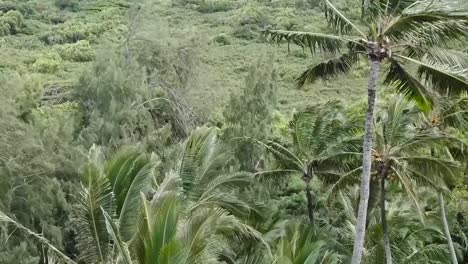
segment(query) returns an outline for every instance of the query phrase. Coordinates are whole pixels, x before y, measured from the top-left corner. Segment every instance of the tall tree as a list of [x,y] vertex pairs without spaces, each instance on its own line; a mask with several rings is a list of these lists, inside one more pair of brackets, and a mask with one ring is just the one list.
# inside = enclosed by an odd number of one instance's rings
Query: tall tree
[[319,177],[326,182],[334,182],[343,174],[353,168],[353,162],[361,153],[359,143],[361,138],[355,126],[346,116],[343,110],[342,103],[338,101],[330,101],[324,105],[311,107],[305,111],[295,114],[289,125],[291,133],[292,143],[292,147],[285,147],[286,144],[273,141],[269,141],[261,144],[274,156],[279,166],[273,170],[256,173],[257,175],[270,176],[283,176],[296,173],[302,175],[302,180],[304,181],[309,221],[313,224],[314,216],[314,205],[311,184],[314,177]]
[[239,138],[246,137],[250,137],[259,140],[266,140],[271,132],[272,113],[276,106],[277,85],[276,82],[277,76],[272,59],[260,58],[255,64],[250,67],[245,83],[241,90],[241,94],[231,94],[229,102],[223,113],[226,122],[226,126],[224,133],[226,139],[231,139],[235,148],[235,156],[239,161],[242,170],[253,171],[259,166],[259,162],[262,158],[262,154],[259,150],[255,148],[255,144],[249,141],[239,140]]
[[[436,133],[446,133],[453,134],[453,130],[465,131],[468,126],[468,97],[464,96],[457,98],[452,98],[441,96],[440,95],[434,108],[430,112],[424,113],[423,117],[424,121],[422,125],[422,130],[432,131]],[[444,233],[446,237],[452,260],[452,263],[458,263],[457,257],[451,236],[446,214],[445,209],[444,193],[443,190],[438,190],[438,197],[441,221],[444,228]],[[463,154],[458,156],[466,157],[466,153],[462,150],[466,147],[464,142],[460,142],[459,147],[451,150],[455,150],[456,154]],[[464,61],[468,66],[468,57],[463,53],[454,58]],[[437,154],[435,150],[431,148],[431,154],[435,155]],[[442,151],[444,153],[448,152]]]
[[380,202],[381,221],[387,264],[392,263],[391,244],[389,240],[389,233],[386,218],[386,182],[396,181],[415,204],[422,219],[425,214],[419,204],[417,189],[424,186],[437,190],[453,179],[459,167],[450,157],[444,156],[435,157],[427,150],[431,147],[435,148],[442,143],[448,144],[458,140],[448,135],[443,135],[419,129],[420,113],[417,108],[399,95],[395,95],[384,109],[378,112],[375,124],[375,143],[373,149],[373,168],[376,173],[376,180],[380,181],[381,204]]
[[[303,47],[308,47],[313,55],[317,50],[336,56],[308,68],[302,75],[297,78],[297,85],[301,87],[320,78],[326,79],[351,70],[362,57],[371,62],[368,87],[368,100],[366,114],[365,133],[363,145],[363,174],[361,180],[361,191],[352,264],[360,263],[363,251],[366,224],[372,156],[373,119],[377,84],[382,63],[385,62],[388,70],[384,83],[395,85],[397,91],[416,101],[422,109],[429,110],[432,104],[431,96],[431,89],[455,94],[468,90],[468,79],[464,76],[462,67],[446,67],[449,50],[443,49],[432,50],[436,46],[445,45],[464,38],[464,33],[468,28],[467,22],[468,18],[467,14],[455,11],[442,5],[425,2],[418,2],[402,10],[402,5],[385,5],[384,8],[377,6],[374,11],[366,20],[368,27],[367,34],[357,25],[353,23],[327,0],[325,13],[329,26],[338,34],[334,35],[316,33],[275,30],[267,30],[266,33],[273,42],[279,43],[283,40],[295,43]],[[412,66],[417,68],[416,74],[407,66]],[[358,38],[352,37],[359,34]]]

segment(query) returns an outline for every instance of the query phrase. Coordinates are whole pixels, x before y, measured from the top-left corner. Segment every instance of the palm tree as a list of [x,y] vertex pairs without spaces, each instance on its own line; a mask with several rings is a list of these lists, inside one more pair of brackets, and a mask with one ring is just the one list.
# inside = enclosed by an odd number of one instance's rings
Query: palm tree
[[[431,96],[431,89],[439,91],[446,91],[450,94],[455,94],[468,90],[468,79],[464,76],[463,67],[447,66],[447,61],[451,58],[449,50],[436,48],[463,39],[468,26],[467,24],[468,16],[462,12],[455,12],[444,7],[438,3],[417,2],[407,7],[400,5],[400,1],[388,1],[384,8],[377,6],[369,15],[366,22],[368,26],[367,34],[357,25],[353,23],[327,0],[325,13],[328,23],[337,35],[303,32],[276,30],[267,30],[266,33],[273,42],[279,43],[283,40],[297,44],[302,47],[308,47],[313,55],[318,50],[335,56],[310,67],[297,79],[297,85],[300,87],[319,78],[327,79],[342,73],[349,72],[363,57],[371,63],[368,87],[368,99],[366,115],[365,133],[363,145],[363,174],[361,180],[361,191],[352,264],[359,264],[362,256],[365,233],[366,214],[368,206],[372,153],[373,118],[377,83],[381,66],[384,62],[388,70],[384,83],[395,85],[397,91],[416,101],[424,109],[429,109],[432,104]],[[417,68],[416,73],[410,67]]]
[[319,229],[317,226],[295,220],[287,222],[280,222],[278,226],[265,235],[276,247],[273,264],[277,264],[288,263],[292,264],[313,263],[341,263],[342,259],[344,256],[336,251],[336,248],[339,248],[324,230]]
[[452,180],[459,166],[449,157],[445,156],[434,157],[428,149],[442,143],[450,143],[458,140],[450,136],[419,129],[418,124],[420,113],[416,107],[400,96],[396,95],[392,98],[387,107],[378,113],[375,126],[375,143],[373,149],[373,168],[380,183],[380,191],[381,195],[380,208],[383,233],[387,263],[392,263],[391,251],[386,218],[386,181],[397,181],[400,186],[414,202],[422,217],[423,213],[418,202],[416,189],[425,186],[438,190],[448,182]]
[[[422,225],[420,219],[414,211],[414,206],[400,193],[396,193],[392,200],[388,202],[386,215],[389,226],[398,226],[399,228],[390,229],[388,236],[391,242],[393,257],[395,263],[417,264],[430,263],[448,263],[449,259],[449,253],[444,245],[440,244],[443,234],[433,223],[436,221],[432,215],[427,216],[428,224]],[[335,211],[336,215],[328,220],[321,223],[326,231],[330,236],[338,241],[338,245],[342,245],[345,247],[342,251],[351,253],[355,227],[357,221],[355,209],[359,201],[360,192],[356,185],[345,190],[338,191],[331,210]],[[367,234],[365,242],[366,248],[366,253],[363,257],[365,263],[376,264],[382,263],[385,257],[385,247],[383,244],[383,235],[381,215],[380,210],[375,210],[371,208],[368,213]]]
[[[422,127],[422,129],[439,133],[451,133],[451,130],[456,129],[463,131],[468,127],[468,97],[464,96],[457,98],[448,98],[440,96],[439,97],[435,106],[430,112],[424,113],[423,117],[424,121]],[[450,251],[452,260],[452,263],[458,263],[453,242],[451,238],[450,231],[445,211],[445,207],[444,194],[442,190],[438,190],[438,197],[440,212],[440,216],[444,229],[444,231]],[[456,150],[459,153],[464,154],[463,151],[458,151],[466,147],[464,143],[460,143],[461,147]],[[460,54],[459,58],[465,58],[465,61],[468,62],[466,55]],[[434,156],[437,152],[431,148],[431,152]]]
[[305,111],[295,114],[289,126],[293,145],[290,147],[286,147],[282,144],[274,141],[269,141],[265,143],[260,142],[275,158],[278,164],[278,168],[268,171],[259,172],[257,175],[277,175],[282,176],[296,173],[301,175],[305,185],[309,221],[313,224],[314,216],[314,205],[311,187],[311,182],[314,177],[320,177],[326,182],[333,182],[352,167],[351,161],[356,160],[355,158],[360,155],[359,136],[356,136],[356,129],[344,114],[342,104],[338,101],[330,101],[324,105],[311,107]]
[[90,263],[105,263],[113,258],[110,244],[111,238],[107,232],[105,219],[103,211],[117,221],[123,241],[127,242],[131,240],[137,229],[138,217],[141,205],[140,193],[147,193],[151,191],[154,178],[155,161],[145,154],[137,147],[125,147],[118,152],[106,163],[99,147],[93,146],[89,153],[89,162],[83,175],[81,187],[75,207],[73,220],[77,234],[77,247],[80,253],[80,260]]
[[[90,262],[104,263],[116,258],[126,264],[181,263],[218,263],[219,257],[232,258],[233,247],[241,244],[245,241],[252,240],[264,245],[261,249],[269,254],[269,247],[262,239],[259,233],[242,221],[240,217],[246,217],[255,209],[242,194],[242,188],[252,183],[253,175],[246,172],[230,172],[224,168],[233,156],[233,152],[217,141],[216,129],[199,128],[182,144],[180,157],[174,169],[161,178],[153,174],[156,158],[147,156],[139,152],[125,151],[105,164],[102,175],[98,166],[93,166],[86,175],[93,183],[83,187],[86,194],[94,194],[94,202],[81,205],[83,212],[88,211],[94,221],[83,220],[85,224],[94,223],[93,232],[84,234],[78,239],[98,240],[94,237],[99,237],[101,248],[110,251],[106,257],[101,258],[99,254],[92,254],[96,259]],[[132,221],[121,220],[126,207],[135,209],[132,215]],[[132,186],[138,186],[140,175],[147,175],[150,180],[137,191]],[[111,189],[110,201],[100,192],[96,189]],[[103,224],[107,230],[107,234],[101,234]],[[104,179],[109,179],[107,184],[98,184]],[[123,203],[119,203],[119,197],[125,197]],[[109,249],[111,245],[115,249],[116,255]]]

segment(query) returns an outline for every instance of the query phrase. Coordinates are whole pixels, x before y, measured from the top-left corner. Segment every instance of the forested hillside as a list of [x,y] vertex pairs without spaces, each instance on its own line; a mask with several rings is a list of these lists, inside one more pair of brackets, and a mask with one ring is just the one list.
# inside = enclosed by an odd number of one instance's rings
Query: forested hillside
[[75,0],[0,0],[0,264],[109,263],[141,264],[214,263],[252,264],[353,263],[468,263],[468,38],[468,2],[461,0]]

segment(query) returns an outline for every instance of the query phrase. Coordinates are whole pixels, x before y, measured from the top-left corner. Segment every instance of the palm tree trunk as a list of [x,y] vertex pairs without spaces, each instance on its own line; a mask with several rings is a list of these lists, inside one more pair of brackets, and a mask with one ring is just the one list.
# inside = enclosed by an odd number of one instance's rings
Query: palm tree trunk
[[392,264],[392,257],[390,244],[388,231],[386,219],[386,214],[385,210],[386,205],[385,196],[386,192],[385,187],[385,181],[388,173],[387,166],[383,165],[383,167],[381,173],[381,191],[380,204],[381,222],[383,233],[384,246],[385,250],[386,262],[388,264]]
[[458,262],[454,247],[453,242],[451,238],[450,232],[447,219],[446,216],[444,198],[442,192],[438,191],[438,197],[441,217],[444,229],[444,231],[447,241],[449,248],[452,261],[453,264],[458,264]]
[[304,181],[306,186],[305,190],[306,194],[307,201],[308,215],[309,220],[312,225],[314,221],[313,210],[313,204],[311,188],[310,183],[312,179],[313,178],[307,175],[304,175],[303,178]]
[[371,157],[372,146],[373,124],[374,107],[375,105],[376,89],[378,78],[380,65],[380,61],[377,59],[372,60],[369,82],[368,85],[368,102],[366,115],[365,134],[363,146],[363,167],[362,165],[363,172],[361,180],[359,209],[356,227],[356,232],[353,250],[352,264],[360,264],[362,256],[365,236],[366,228],[367,212],[369,196],[369,190],[372,155]]

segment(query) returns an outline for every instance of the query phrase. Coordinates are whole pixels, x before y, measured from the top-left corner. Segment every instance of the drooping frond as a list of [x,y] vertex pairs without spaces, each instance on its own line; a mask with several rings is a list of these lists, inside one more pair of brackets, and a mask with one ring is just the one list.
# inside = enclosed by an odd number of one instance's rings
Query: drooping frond
[[411,58],[398,55],[399,58],[406,60],[414,65],[418,66],[418,75],[431,85],[431,87],[441,94],[456,95],[468,92],[468,69],[464,69],[452,67],[430,61],[427,57],[420,60],[416,60]]
[[202,127],[193,132],[184,144],[183,153],[177,166],[176,170],[183,182],[183,189],[187,199],[189,212],[203,208],[216,206],[224,209],[237,216],[245,215],[249,213],[251,209],[248,203],[240,193],[240,191],[250,185],[253,180],[253,174],[246,172],[237,172],[233,173],[227,172],[226,167],[227,163],[232,159],[232,150],[218,140],[215,129],[211,128]]
[[369,10],[370,11],[366,14],[366,18],[370,20],[378,18],[380,16],[385,16],[392,15],[394,16],[402,13],[404,9],[405,9],[412,5],[415,1],[416,0],[377,0],[373,1],[370,1]]
[[394,86],[397,92],[403,94],[407,98],[416,102],[421,109],[428,111],[432,106],[433,102],[431,98],[431,93],[419,80],[403,67],[401,63],[394,59],[389,59],[390,63],[386,77],[384,81],[385,84]]
[[130,187],[138,174],[149,162],[148,158],[136,147],[128,147],[121,150],[108,162],[106,167],[105,172],[111,183],[112,188],[115,195],[115,201],[117,214],[119,215],[121,211]]
[[434,46],[443,44],[447,44],[451,42],[460,40],[463,38],[468,26],[465,19],[456,17],[456,19],[446,15],[435,13],[419,13],[417,14],[404,15],[394,18],[384,30],[383,35],[398,43],[406,42],[410,44],[429,46]]
[[274,256],[276,264],[285,263],[297,264],[306,263],[339,263],[341,260],[341,256],[334,250],[335,243],[323,230],[300,221],[292,221],[285,224],[282,223],[268,234],[276,245],[276,251]]
[[319,33],[314,33],[294,31],[274,30],[265,30],[265,34],[271,42],[280,44],[284,40],[289,43],[293,43],[303,48],[309,48],[311,54],[315,54],[317,50],[321,52],[334,54],[338,53],[343,50],[349,50],[349,45],[362,45],[359,41],[348,39],[344,37],[332,35],[323,34]]
[[438,63],[446,65],[452,67],[463,69],[468,69],[468,54],[459,51],[446,49],[436,48],[430,48],[425,50],[423,56],[420,56],[421,60],[424,56],[429,60]]
[[348,73],[359,61],[360,53],[350,52],[321,62],[317,64],[310,67],[299,76],[296,80],[296,84],[298,88],[302,87],[306,84],[315,82],[319,78],[324,79],[328,79],[336,76],[343,73]]
[[125,199],[120,212],[119,219],[119,227],[121,227],[120,233],[124,241],[128,241],[135,235],[137,228],[136,222],[138,221],[138,213],[140,209],[141,204],[140,195],[141,192],[146,193],[151,188],[151,184],[153,177],[153,167],[151,163],[147,163],[139,170],[128,188]]
[[254,139],[250,139],[256,143],[263,147],[270,153],[285,167],[298,171],[302,171],[304,168],[304,164],[299,157],[286,147],[277,142],[273,141],[269,141],[265,143]]
[[216,132],[213,128],[202,127],[195,130],[185,142],[179,163],[176,169],[180,176],[183,182],[184,190],[189,192],[193,186],[199,183],[207,183],[219,174],[219,170],[232,158],[232,151],[225,148],[218,142]]
[[432,244],[419,249],[415,251],[410,255],[406,257],[403,261],[403,263],[428,263],[429,259],[433,263],[450,263],[449,255],[447,251],[446,245],[442,244]]
[[366,38],[366,35],[354,24],[339,11],[330,1],[326,0],[325,0],[326,4],[325,11],[325,16],[328,22],[328,23],[334,31],[343,34],[348,34],[353,29],[358,33],[364,38]]
[[[414,183],[408,176],[406,173],[407,171],[401,166],[392,166],[392,170],[401,183],[404,190],[416,207],[418,213],[421,221],[424,222],[425,216],[425,214],[421,207],[420,203],[417,197],[415,184]],[[404,163],[403,166],[405,166]]]
[[59,259],[69,264],[78,264],[72,260],[58,249],[44,237],[40,234],[38,234],[24,226],[20,223],[16,221],[9,217],[0,210],[0,223],[4,223],[13,225],[14,227],[22,232],[29,237],[35,242],[47,249],[47,253],[51,255],[55,258]]
[[440,113],[442,120],[444,126],[456,127],[460,129],[464,130],[468,129],[468,96],[462,96],[456,99],[448,98],[443,98],[446,100],[441,100],[441,105],[442,105]]
[[155,195],[151,201],[147,201],[144,195],[141,196],[142,202],[142,207],[140,221],[138,227],[138,231],[132,246],[135,250],[135,255],[139,263],[145,264],[154,263],[185,263],[187,256],[187,250],[183,247],[181,243],[177,238],[177,228],[181,212],[179,196],[177,192],[166,191],[162,191],[159,195]]
[[452,160],[435,157],[419,155],[420,156],[414,156],[402,157],[398,160],[405,161],[409,164],[408,168],[412,173],[412,178],[419,183],[419,186],[423,186],[425,185],[435,189],[444,188],[448,184],[453,184],[455,177],[456,171],[460,169],[459,165]]
[[137,148],[124,148],[107,164],[105,172],[111,184],[114,195],[114,201],[117,216],[119,220],[120,234],[126,243],[135,235],[137,227],[137,218],[139,214],[140,207],[140,192],[147,193],[152,189],[151,185],[154,177],[153,173],[154,167],[151,160]]
[[128,264],[132,264],[133,262],[130,255],[130,250],[129,252],[128,246],[123,240],[119,232],[119,229],[117,225],[116,225],[111,217],[105,210],[101,210],[105,218],[106,225],[108,232],[114,243],[114,245],[117,250],[118,254],[118,258],[117,263]]
[[238,189],[249,186],[253,181],[252,174],[247,172],[239,172],[235,173],[228,173],[219,175],[206,185],[200,185],[194,188],[194,192],[189,197],[192,203],[187,210],[190,212],[203,208],[210,208],[214,206],[224,209],[237,216],[243,216],[248,215],[251,209],[249,205],[238,192]]
[[113,215],[112,196],[112,191],[108,178],[97,169],[94,164],[89,164],[83,179],[77,199],[77,203],[73,212],[73,221],[76,225],[77,235],[77,247],[79,251],[79,256],[80,260],[89,263],[105,262],[109,258],[110,248],[110,239],[106,229],[105,219],[101,208]]
[[180,229],[180,237],[189,250],[189,263],[218,263],[212,258],[220,255],[232,246],[226,243],[229,241],[237,241],[241,244],[244,239],[253,239],[260,247],[264,247],[268,253],[270,248],[258,232],[234,216],[230,215],[228,211],[218,208],[206,208],[193,213],[190,218],[182,222]]

